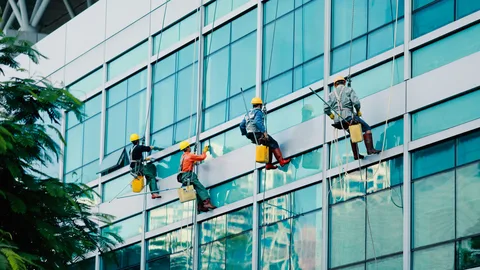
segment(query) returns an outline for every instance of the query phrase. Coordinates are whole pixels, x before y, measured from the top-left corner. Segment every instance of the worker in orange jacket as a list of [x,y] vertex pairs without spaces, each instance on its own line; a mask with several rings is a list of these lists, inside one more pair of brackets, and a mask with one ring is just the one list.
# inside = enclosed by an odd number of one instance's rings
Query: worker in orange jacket
[[212,204],[210,198],[208,191],[199,181],[197,175],[193,171],[193,167],[195,163],[205,160],[207,151],[209,150],[207,145],[204,147],[202,155],[196,155],[191,152],[190,144],[187,140],[180,143],[180,150],[184,152],[181,158],[180,165],[180,172],[178,178],[182,185],[187,185],[189,181],[194,187],[197,194],[197,198],[198,210],[202,212],[206,212],[213,209],[218,208]]

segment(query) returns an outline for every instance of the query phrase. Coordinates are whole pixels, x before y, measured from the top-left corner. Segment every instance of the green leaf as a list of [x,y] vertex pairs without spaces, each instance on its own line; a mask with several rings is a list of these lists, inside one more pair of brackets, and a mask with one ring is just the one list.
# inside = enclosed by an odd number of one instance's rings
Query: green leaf
[[25,204],[21,199],[14,195],[10,193],[5,193],[6,196],[10,203],[12,211],[19,214],[25,214],[27,209]]
[[3,253],[7,260],[12,270],[26,270],[26,267],[24,262],[21,256],[20,256],[12,250],[10,249],[2,248],[1,250],[0,248],[0,252]]

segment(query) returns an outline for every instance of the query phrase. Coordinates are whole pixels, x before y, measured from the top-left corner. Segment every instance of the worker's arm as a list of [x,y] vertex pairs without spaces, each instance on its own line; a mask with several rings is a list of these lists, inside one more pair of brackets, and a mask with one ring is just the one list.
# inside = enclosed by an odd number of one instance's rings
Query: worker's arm
[[354,108],[358,114],[360,111],[361,106],[360,101],[354,90],[350,88],[351,90],[350,95],[350,99]]
[[330,98],[329,99],[327,103],[324,103],[324,113],[329,116],[333,121],[334,117],[334,116],[331,110],[331,106],[333,105]]
[[190,154],[189,160],[190,159],[192,161],[201,161],[205,160],[206,156],[207,158],[206,152],[204,152],[200,155]]
[[264,114],[260,111],[258,111],[255,113],[254,122],[257,127],[262,133],[265,132],[266,128],[265,130],[264,118]]
[[244,117],[240,124],[239,129],[240,127],[241,133],[242,135],[246,135],[247,134],[246,127],[246,122],[245,117]]

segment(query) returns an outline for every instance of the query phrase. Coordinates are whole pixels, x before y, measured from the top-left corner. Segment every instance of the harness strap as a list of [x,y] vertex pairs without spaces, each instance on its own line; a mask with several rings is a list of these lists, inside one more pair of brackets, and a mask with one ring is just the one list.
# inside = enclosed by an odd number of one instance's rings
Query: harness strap
[[[184,153],[181,158],[179,169],[179,176],[185,173],[193,173],[191,172],[183,172],[182,169],[184,159],[185,155]],[[191,185],[190,184],[190,176],[187,181],[187,186]]]

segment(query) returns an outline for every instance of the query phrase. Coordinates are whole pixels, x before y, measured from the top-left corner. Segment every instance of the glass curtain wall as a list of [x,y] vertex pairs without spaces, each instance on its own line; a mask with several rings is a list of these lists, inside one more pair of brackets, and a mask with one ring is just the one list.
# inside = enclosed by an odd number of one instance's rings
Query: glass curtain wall
[[264,7],[263,57],[262,64],[263,98],[264,102],[270,102],[323,79],[324,27],[324,0],[299,1],[289,0],[269,0]]
[[151,127],[152,135],[151,140],[154,145],[165,148],[196,135],[196,117],[198,85],[198,43],[192,43],[176,52],[163,59],[153,66],[153,77],[151,120]]
[[217,29],[205,37],[204,56],[204,88],[203,109],[204,113],[203,122],[203,130],[207,130],[243,114],[245,114],[245,106],[242,95],[241,88],[243,89],[248,108],[250,99],[255,95],[256,75],[256,31],[257,9],[254,9],[231,22]]
[[114,258],[111,258],[107,256],[102,256],[102,264],[101,269],[106,270],[140,270],[141,248],[141,243],[138,243],[113,251],[112,250]]
[[192,226],[186,227],[158,236],[147,241],[147,264],[146,269],[151,270],[163,269],[178,270],[189,270],[193,269],[192,246]]

